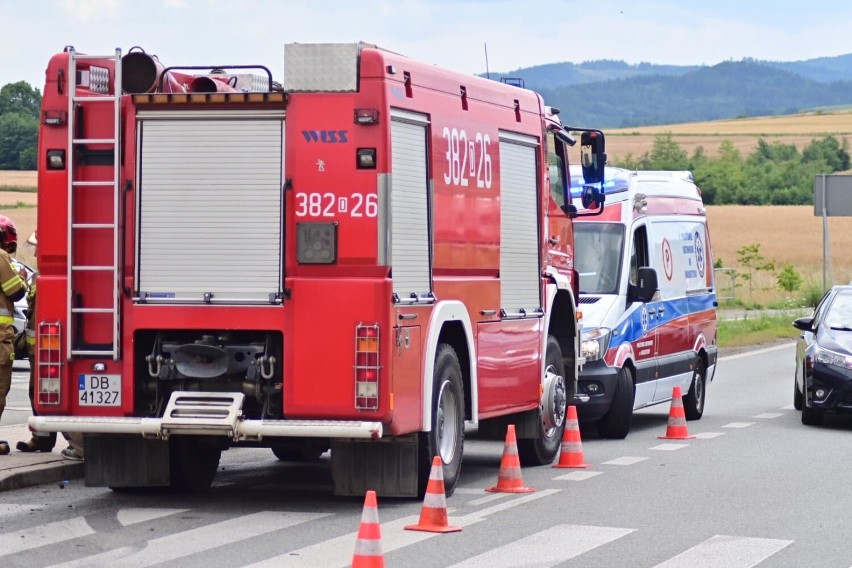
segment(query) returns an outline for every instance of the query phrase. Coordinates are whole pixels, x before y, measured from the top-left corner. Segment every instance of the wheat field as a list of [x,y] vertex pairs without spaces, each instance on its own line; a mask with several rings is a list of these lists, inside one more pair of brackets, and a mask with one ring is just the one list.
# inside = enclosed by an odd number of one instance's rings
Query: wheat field
[[831,112],[821,112],[769,117],[748,118],[681,124],[605,130],[607,150],[612,162],[631,154],[635,158],[651,150],[655,136],[671,133],[673,139],[691,156],[698,146],[702,146],[708,156],[715,157],[722,142],[728,140],[745,156],[755,148],[759,139],[763,138],[768,142],[777,142],[795,145],[800,151],[813,140],[833,135],[841,139],[852,135],[852,110],[840,110]]

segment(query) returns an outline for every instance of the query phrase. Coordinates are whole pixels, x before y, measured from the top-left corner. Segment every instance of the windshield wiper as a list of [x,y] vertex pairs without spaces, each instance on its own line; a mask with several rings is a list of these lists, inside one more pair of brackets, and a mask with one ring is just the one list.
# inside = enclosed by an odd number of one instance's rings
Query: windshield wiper
[[845,326],[831,326],[830,328],[831,330],[844,331],[852,331],[852,328]]

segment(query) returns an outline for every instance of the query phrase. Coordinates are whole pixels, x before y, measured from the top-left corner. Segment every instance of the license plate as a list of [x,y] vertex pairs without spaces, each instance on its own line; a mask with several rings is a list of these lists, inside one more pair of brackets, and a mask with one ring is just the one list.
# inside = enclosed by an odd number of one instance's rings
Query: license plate
[[121,406],[121,375],[79,375],[78,388],[78,402],[80,406]]

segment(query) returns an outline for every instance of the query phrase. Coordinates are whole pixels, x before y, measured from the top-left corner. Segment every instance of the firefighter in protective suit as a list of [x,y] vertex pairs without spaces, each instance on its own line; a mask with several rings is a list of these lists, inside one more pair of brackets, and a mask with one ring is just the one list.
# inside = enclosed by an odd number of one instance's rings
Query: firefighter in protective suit
[[[17,230],[12,220],[4,216],[0,216],[0,418],[6,405],[6,398],[11,387],[11,379],[14,356],[14,344],[15,332],[13,324],[14,320],[14,303],[24,297],[27,291],[27,287],[22,277],[12,266],[11,256],[17,251]],[[0,440],[0,455],[8,454],[10,450],[8,442]]]

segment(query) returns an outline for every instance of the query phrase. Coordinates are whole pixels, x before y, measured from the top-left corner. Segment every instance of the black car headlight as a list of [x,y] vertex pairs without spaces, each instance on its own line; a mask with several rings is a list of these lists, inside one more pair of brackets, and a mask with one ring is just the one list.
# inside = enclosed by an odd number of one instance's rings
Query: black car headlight
[[852,356],[841,354],[817,346],[815,346],[814,358],[817,363],[838,367],[847,370],[852,370]]

